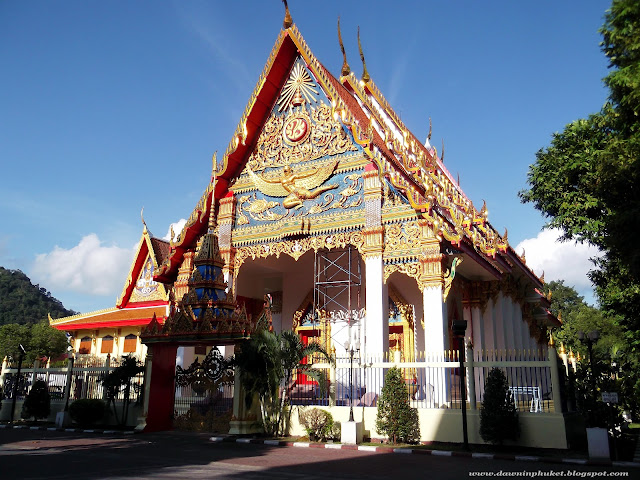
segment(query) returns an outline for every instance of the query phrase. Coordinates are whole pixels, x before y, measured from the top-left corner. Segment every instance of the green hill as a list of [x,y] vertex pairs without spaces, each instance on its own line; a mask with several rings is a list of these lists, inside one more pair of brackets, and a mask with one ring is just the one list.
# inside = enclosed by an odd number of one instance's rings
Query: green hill
[[33,285],[28,277],[21,270],[10,270],[0,267],[0,326],[11,323],[24,324],[32,324],[47,320],[47,316],[49,312],[54,319],[75,314],[76,312],[66,309],[59,300],[51,296],[50,292],[38,285]]

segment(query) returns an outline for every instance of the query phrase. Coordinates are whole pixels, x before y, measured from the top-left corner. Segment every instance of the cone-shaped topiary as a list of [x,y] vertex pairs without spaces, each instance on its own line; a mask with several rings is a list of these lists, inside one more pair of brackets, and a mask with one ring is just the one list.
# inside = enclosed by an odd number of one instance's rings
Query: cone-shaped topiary
[[379,433],[386,434],[392,443],[415,443],[419,441],[420,435],[419,423],[417,409],[410,407],[408,392],[402,372],[397,367],[393,367],[387,372],[385,380],[377,406],[376,428]]
[[46,382],[42,380],[37,380],[33,385],[30,391],[24,401],[21,413],[22,418],[27,419],[33,417],[37,420],[38,419],[49,417],[50,411],[50,396],[48,390],[48,386]]
[[502,444],[505,439],[517,440],[520,434],[520,429],[517,410],[512,397],[509,391],[509,387],[507,379],[504,373],[500,369],[493,367],[489,373],[485,382],[484,398],[480,415],[480,434],[484,441],[495,444]]

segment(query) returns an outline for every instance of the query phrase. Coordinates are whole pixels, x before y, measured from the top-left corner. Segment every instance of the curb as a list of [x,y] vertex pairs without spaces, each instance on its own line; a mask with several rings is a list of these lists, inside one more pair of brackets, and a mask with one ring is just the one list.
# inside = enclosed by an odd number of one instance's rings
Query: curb
[[38,426],[14,425],[0,424],[0,429],[20,429],[36,431],[52,431],[63,432],[84,433],[107,434],[114,434],[131,435],[135,433],[134,431],[107,430],[97,429],[66,428]]
[[213,436],[208,439],[212,443],[226,443],[255,444],[272,446],[302,448],[319,448],[345,450],[354,450],[378,453],[391,453],[404,455],[409,454],[451,457],[463,457],[475,459],[504,460],[523,462],[533,462],[563,464],[571,464],[589,466],[602,466],[635,467],[640,468],[640,462],[636,462],[601,460],[593,460],[573,458],[559,458],[539,456],[481,453],[454,451],[382,447],[361,445],[331,444],[304,442],[291,442],[275,440],[244,437],[226,436]]

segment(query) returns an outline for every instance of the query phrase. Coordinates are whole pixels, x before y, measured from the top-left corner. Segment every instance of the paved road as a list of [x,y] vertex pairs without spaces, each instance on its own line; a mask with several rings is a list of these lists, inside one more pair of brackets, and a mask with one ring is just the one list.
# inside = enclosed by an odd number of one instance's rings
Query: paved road
[[0,430],[0,476],[1,480],[62,479],[86,480],[101,479],[159,479],[168,480],[227,479],[232,480],[274,479],[345,480],[363,478],[375,480],[393,478],[422,479],[461,479],[470,477],[469,472],[554,472],[555,476],[571,474],[565,472],[629,472],[628,478],[640,478],[640,470],[611,467],[592,467],[464,458],[365,452],[352,450],[336,450],[227,443],[210,443],[206,434],[166,433],[121,436],[113,435],[21,430]]

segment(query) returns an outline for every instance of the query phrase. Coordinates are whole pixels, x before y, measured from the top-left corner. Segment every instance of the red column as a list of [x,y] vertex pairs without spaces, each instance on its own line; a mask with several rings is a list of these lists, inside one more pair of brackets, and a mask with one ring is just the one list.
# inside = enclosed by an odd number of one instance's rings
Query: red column
[[145,432],[171,430],[174,410],[175,380],[175,372],[177,345],[161,344],[149,345],[153,350],[151,369],[149,394],[148,401],[148,412],[147,414]]

